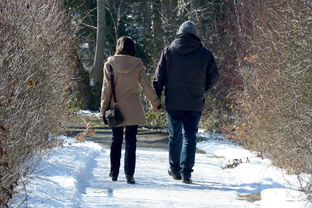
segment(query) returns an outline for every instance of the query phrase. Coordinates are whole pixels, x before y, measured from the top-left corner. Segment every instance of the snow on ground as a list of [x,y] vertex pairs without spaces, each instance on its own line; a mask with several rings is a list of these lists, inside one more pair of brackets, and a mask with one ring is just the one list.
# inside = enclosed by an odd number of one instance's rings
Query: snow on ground
[[[298,183],[295,175],[286,175],[284,171],[273,166],[269,160],[259,158],[253,153],[228,141],[211,139],[198,143],[198,148],[207,153],[197,153],[194,171],[192,176],[194,184],[187,185],[173,179],[167,175],[168,161],[168,152],[162,149],[142,148],[137,148],[137,163],[135,176],[136,184],[127,184],[121,167],[120,175],[117,182],[112,182],[108,176],[109,170],[109,148],[92,142],[80,143],[73,143],[73,140],[65,139],[71,144],[66,144],[62,147],[54,149],[44,160],[32,177],[31,181],[26,187],[29,194],[27,207],[46,208],[59,208],[63,207],[74,208],[98,208],[102,207],[127,208],[182,207],[205,208],[209,207],[218,208],[246,207],[250,208],[257,207],[266,207],[300,208],[306,206],[305,195],[297,191]],[[242,163],[236,167],[223,169],[226,165],[231,163],[235,159],[242,159]],[[18,205],[22,195],[14,197],[14,203]]]
[[83,110],[80,110],[76,113],[79,115],[84,115],[93,116],[99,118],[103,117],[102,116],[100,112],[98,111]]

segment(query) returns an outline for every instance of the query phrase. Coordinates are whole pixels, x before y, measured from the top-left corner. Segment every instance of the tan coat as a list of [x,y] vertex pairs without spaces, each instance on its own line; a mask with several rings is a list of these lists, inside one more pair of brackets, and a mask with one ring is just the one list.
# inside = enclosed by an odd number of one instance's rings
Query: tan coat
[[104,76],[103,83],[101,101],[101,112],[104,113],[109,107],[113,107],[114,103],[112,95],[112,91],[110,78],[109,74],[108,63],[110,63],[113,69],[117,101],[120,110],[124,117],[124,122],[118,126],[141,125],[146,123],[144,108],[141,101],[140,94],[139,84],[141,85],[144,93],[152,105],[157,108],[160,104],[159,98],[157,96],[153,88],[149,79],[144,71],[144,66],[142,62],[139,58],[133,56],[123,55],[116,55],[109,57],[104,65],[103,72]]

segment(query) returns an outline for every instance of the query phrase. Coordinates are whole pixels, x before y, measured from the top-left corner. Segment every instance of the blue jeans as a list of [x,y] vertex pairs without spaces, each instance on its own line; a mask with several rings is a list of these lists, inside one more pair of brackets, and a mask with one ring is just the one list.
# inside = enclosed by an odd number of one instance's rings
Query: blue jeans
[[[198,126],[201,115],[201,112],[191,111],[169,110],[168,109],[167,114],[169,133],[169,163],[172,171],[176,174],[180,174],[184,178],[191,178],[191,172],[193,172],[193,167],[195,162],[196,142],[196,135],[198,131]],[[183,138],[182,126],[184,130],[184,136]]]

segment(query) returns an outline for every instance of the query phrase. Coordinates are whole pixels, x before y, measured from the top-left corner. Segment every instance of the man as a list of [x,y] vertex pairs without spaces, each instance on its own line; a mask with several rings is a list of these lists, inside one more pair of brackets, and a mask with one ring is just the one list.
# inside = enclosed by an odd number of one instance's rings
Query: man
[[[169,133],[169,165],[168,174],[177,180],[182,180],[183,183],[192,184],[191,175],[195,161],[196,141],[196,137],[199,122],[203,109],[205,92],[214,86],[218,79],[219,75],[214,58],[210,51],[204,47],[198,37],[195,25],[190,21],[186,21],[180,27],[177,34],[177,38],[167,47],[163,51],[154,76],[153,85],[158,96],[160,97],[165,86],[165,101],[167,114]],[[182,126],[184,130],[184,138],[182,132]]]

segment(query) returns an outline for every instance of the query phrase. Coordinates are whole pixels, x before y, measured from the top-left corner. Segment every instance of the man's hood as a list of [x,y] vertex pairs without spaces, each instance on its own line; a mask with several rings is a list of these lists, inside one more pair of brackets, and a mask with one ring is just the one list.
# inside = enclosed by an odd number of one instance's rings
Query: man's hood
[[177,51],[178,53],[182,55],[186,55],[195,51],[202,46],[200,39],[194,35],[190,34],[181,34],[183,35],[178,35],[178,37],[170,44],[169,48],[173,50],[173,51]]
[[139,67],[142,63],[140,59],[136,57],[127,55],[116,55],[109,57],[108,60],[107,60],[117,72],[122,73],[127,73],[133,70],[134,69]]

